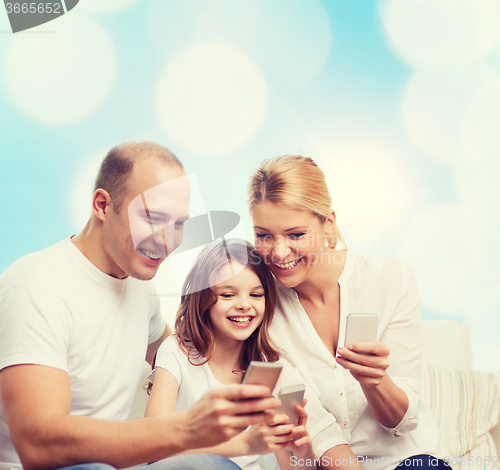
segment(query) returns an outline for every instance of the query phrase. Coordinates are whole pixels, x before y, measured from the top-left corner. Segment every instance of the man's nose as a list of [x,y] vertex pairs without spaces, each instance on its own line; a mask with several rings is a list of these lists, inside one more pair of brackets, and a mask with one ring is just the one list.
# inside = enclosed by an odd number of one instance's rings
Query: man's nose
[[165,256],[168,256],[173,249],[175,248],[174,244],[174,235],[175,227],[173,223],[164,227],[154,233],[153,239],[156,246],[163,248]]

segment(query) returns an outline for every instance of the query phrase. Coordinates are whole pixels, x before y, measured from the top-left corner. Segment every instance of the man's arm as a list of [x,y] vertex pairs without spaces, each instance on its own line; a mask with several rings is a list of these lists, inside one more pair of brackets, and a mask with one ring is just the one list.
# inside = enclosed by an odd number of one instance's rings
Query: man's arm
[[[138,420],[121,422],[108,421],[87,417],[70,415],[71,393],[68,375],[60,369],[36,365],[16,365],[0,370],[0,397],[13,441],[25,470],[42,470],[89,462],[104,462],[120,468],[165,458],[179,452],[204,445],[217,445],[244,430],[247,426],[270,419],[273,415],[273,409],[280,405],[276,398],[260,398],[269,395],[267,387],[251,385],[234,385],[208,391],[190,410]],[[266,412],[258,414],[249,414],[262,411]],[[249,399],[241,402],[235,400]]]
[[159,339],[152,343],[148,345],[146,356],[146,362],[150,363],[151,364],[158,349],[165,339],[172,334],[170,327],[166,323],[165,328],[165,329],[163,333]]

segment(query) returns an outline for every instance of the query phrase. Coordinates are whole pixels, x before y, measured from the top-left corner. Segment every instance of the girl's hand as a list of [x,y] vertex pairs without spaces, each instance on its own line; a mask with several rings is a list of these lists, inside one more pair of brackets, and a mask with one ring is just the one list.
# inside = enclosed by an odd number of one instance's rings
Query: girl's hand
[[301,407],[299,406],[296,407],[299,415],[299,420],[298,425],[293,428],[291,432],[292,436],[292,440],[286,447],[286,449],[292,452],[296,455],[306,459],[309,458],[314,459],[314,451],[311,438],[306,427],[307,419],[308,415],[304,408],[308,400],[304,399]]
[[285,424],[288,420],[287,416],[283,414],[277,414],[270,420],[260,424],[253,425],[246,431],[240,435],[246,442],[248,446],[248,455],[255,454],[262,455],[277,451],[285,448],[288,443],[292,438],[291,430],[294,428],[293,424]]
[[378,341],[373,342],[359,342],[337,350],[337,362],[344,368],[349,370],[352,376],[362,385],[373,387],[378,386],[386,374],[386,370],[389,366],[388,357],[390,351],[388,347]]

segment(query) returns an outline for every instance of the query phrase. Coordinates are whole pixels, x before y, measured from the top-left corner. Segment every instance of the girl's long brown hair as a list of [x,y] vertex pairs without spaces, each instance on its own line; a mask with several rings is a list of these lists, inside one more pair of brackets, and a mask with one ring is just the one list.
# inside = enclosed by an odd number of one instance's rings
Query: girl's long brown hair
[[234,261],[251,269],[258,277],[264,289],[265,301],[264,318],[256,330],[245,341],[239,359],[240,372],[244,372],[248,367],[251,361],[264,361],[275,362],[280,358],[280,354],[268,338],[268,329],[273,317],[276,300],[276,289],[271,272],[250,243],[236,239],[217,240],[207,245],[199,255],[186,278],[182,291],[181,302],[177,312],[175,327],[178,340],[181,347],[193,365],[201,365],[209,361],[215,346],[215,339],[212,330],[213,326],[210,319],[209,310],[216,303],[217,298],[211,287],[214,275],[225,265]]

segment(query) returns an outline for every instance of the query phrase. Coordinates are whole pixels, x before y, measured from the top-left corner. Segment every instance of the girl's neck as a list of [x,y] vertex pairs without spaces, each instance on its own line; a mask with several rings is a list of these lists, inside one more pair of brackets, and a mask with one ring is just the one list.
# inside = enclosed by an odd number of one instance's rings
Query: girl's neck
[[211,356],[208,365],[212,373],[218,381],[224,384],[236,383],[240,383],[241,379],[241,375],[233,373],[234,370],[239,370],[240,368],[239,359],[243,345],[243,341],[217,339]]
[[332,295],[345,266],[347,255],[347,250],[331,250],[328,257],[322,257],[321,262],[316,265],[310,275],[305,281],[294,288],[297,293],[299,298],[314,303],[327,303]]

